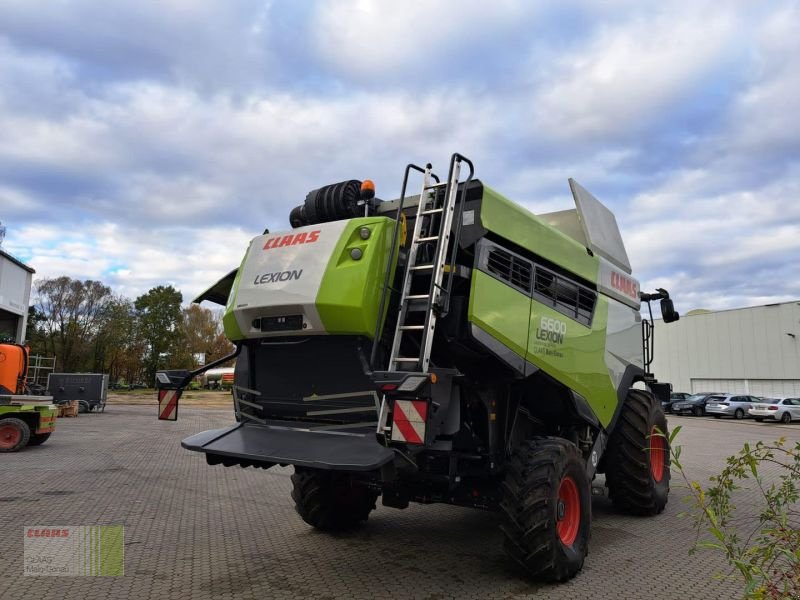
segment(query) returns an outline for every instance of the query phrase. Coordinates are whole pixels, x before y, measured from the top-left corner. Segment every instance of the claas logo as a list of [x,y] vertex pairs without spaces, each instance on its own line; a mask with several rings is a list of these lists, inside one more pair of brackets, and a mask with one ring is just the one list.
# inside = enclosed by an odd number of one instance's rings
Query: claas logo
[[281,247],[312,243],[316,242],[319,238],[320,230],[316,230],[308,232],[303,232],[296,234],[292,234],[281,236],[272,237],[267,239],[263,249],[267,250]]
[[616,272],[611,272],[611,284],[613,288],[630,297],[638,300],[638,287],[636,282]]

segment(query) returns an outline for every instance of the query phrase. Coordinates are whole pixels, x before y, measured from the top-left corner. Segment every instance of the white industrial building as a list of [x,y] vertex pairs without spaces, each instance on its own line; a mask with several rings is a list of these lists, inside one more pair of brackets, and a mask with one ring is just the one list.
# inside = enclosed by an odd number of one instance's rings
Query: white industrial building
[[655,349],[652,370],[659,381],[671,382],[675,392],[729,392],[771,397],[800,395],[800,300],[754,307],[683,315],[678,322],[667,324],[657,320],[655,330]]
[[28,309],[30,301],[32,278],[34,270],[12,256],[0,249],[0,337],[10,337],[19,342],[24,341],[27,323]]

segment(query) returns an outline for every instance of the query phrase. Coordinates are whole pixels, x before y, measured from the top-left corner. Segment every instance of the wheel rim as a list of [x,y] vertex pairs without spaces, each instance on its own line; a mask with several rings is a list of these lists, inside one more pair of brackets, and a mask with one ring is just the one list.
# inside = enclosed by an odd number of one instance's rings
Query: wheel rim
[[789,413],[784,413],[782,417],[782,421],[785,423],[789,423],[791,421],[791,417]]
[[742,410],[741,409],[737,409],[735,413],[736,420],[737,419],[742,419],[744,416],[744,414]]
[[658,428],[654,426],[651,430],[650,437],[650,467],[653,480],[658,483],[662,481],[664,473],[666,461],[666,441],[662,434],[658,432]]
[[573,478],[569,476],[565,476],[561,481],[558,492],[557,534],[561,542],[566,546],[571,546],[576,540],[580,526],[581,521],[580,510],[580,497],[577,486]]
[[23,433],[16,427],[12,425],[7,424],[3,425],[0,425],[0,448],[7,449],[13,448],[20,442]]

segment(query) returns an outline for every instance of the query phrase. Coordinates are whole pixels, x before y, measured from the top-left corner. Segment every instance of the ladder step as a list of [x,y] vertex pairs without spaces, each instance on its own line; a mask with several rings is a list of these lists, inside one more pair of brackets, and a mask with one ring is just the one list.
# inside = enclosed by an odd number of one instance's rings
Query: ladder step
[[431,237],[418,238],[413,242],[417,243],[428,242],[432,241],[436,241],[440,238],[437,236],[433,236]]
[[434,266],[433,264],[428,264],[424,265],[419,265],[411,267],[410,266],[410,270],[431,270],[435,267]]
[[445,209],[442,208],[439,208],[435,209],[431,209],[423,211],[420,214],[424,215],[440,213]]
[[395,362],[419,362],[419,358],[399,357],[392,359],[394,363]]
[[423,294],[419,295],[409,295],[405,297],[405,300],[418,300],[429,299],[430,295],[426,294]]
[[407,325],[405,326],[400,326],[399,329],[403,331],[422,330],[424,329],[424,325]]

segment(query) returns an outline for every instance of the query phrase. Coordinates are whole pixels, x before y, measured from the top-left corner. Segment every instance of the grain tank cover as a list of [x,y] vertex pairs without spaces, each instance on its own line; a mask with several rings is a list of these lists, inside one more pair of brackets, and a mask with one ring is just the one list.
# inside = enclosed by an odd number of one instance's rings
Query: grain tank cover
[[569,183],[575,202],[580,222],[589,248],[596,254],[603,257],[630,275],[632,270],[624,244],[614,214],[594,196],[574,180],[570,178]]

